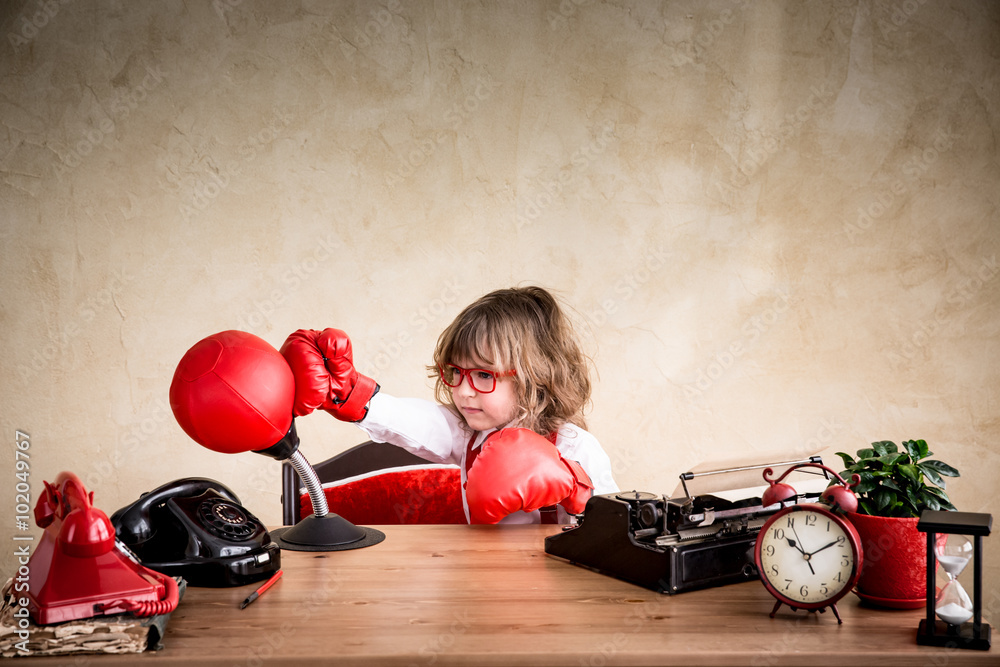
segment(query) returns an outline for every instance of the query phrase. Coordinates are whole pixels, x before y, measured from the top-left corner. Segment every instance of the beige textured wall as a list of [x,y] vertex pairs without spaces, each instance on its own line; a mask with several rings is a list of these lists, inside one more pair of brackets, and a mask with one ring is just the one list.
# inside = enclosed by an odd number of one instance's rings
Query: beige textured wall
[[[6,438],[0,536],[12,545],[15,430],[29,434],[32,492],[63,469],[79,473],[108,513],[154,486],[185,475],[210,476],[230,484],[266,522],[279,522],[279,466],[264,457],[209,453],[187,439],[169,413],[167,391],[176,362],[195,341],[221,329],[244,328],[278,346],[294,328],[337,326],[353,334],[359,365],[392,394],[431,397],[423,369],[438,333],[462,306],[490,289],[522,283],[543,283],[573,305],[598,374],[589,425],[611,455],[621,487],[672,492],[678,475],[705,460],[783,452],[854,451],[872,440],[922,438],[964,474],[948,488],[960,509],[1000,514],[998,275],[1000,5],[993,2],[574,2],[207,2],[32,1],[3,3],[0,105],[0,193],[2,197],[2,428]],[[305,455],[316,462],[361,440],[361,432],[321,415],[298,420]],[[988,544],[988,598],[1000,609],[1000,540]],[[0,553],[7,572],[14,561],[10,545]]]

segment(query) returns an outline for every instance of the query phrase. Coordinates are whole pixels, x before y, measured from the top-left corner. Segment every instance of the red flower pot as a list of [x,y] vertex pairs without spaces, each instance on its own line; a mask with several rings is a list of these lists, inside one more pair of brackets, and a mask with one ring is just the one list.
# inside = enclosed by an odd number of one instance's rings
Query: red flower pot
[[[898,606],[898,603],[911,602],[916,606],[926,599],[926,586],[927,534],[915,530],[919,518],[889,518],[850,513],[848,517],[859,534],[864,552],[863,568],[857,585],[859,593],[870,602],[884,601],[886,606]],[[947,539],[947,535],[942,534],[939,538]]]

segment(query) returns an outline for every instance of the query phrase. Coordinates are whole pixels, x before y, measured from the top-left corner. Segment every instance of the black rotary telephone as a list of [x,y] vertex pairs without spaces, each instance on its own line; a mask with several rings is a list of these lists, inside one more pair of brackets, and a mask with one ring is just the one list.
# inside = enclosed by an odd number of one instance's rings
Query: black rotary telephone
[[216,587],[239,586],[267,578],[280,568],[280,550],[262,523],[242,506],[237,496],[223,484],[207,478],[186,478],[170,482],[142,495],[137,501],[117,511],[111,518],[119,542],[130,549],[146,567],[171,576],[181,576],[192,586]]

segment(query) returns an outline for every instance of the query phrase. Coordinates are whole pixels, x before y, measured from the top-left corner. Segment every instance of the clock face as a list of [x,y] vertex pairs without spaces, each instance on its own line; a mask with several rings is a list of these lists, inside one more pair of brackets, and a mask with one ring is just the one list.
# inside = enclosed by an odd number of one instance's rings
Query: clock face
[[859,573],[858,537],[846,521],[817,506],[801,505],[781,510],[765,524],[758,536],[755,551],[761,578],[767,588],[775,597],[789,605],[806,609],[823,607],[839,599],[848,592],[855,582]]

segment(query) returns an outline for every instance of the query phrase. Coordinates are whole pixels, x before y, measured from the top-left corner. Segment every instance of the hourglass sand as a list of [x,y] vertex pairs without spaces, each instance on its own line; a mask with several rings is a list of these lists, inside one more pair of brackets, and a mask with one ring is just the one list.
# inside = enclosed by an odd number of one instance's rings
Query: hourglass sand
[[947,575],[948,580],[936,597],[935,610],[937,617],[951,625],[961,625],[973,617],[973,604],[958,578],[972,557],[972,544],[964,535],[949,535],[947,542],[939,545],[935,549],[938,562]]

